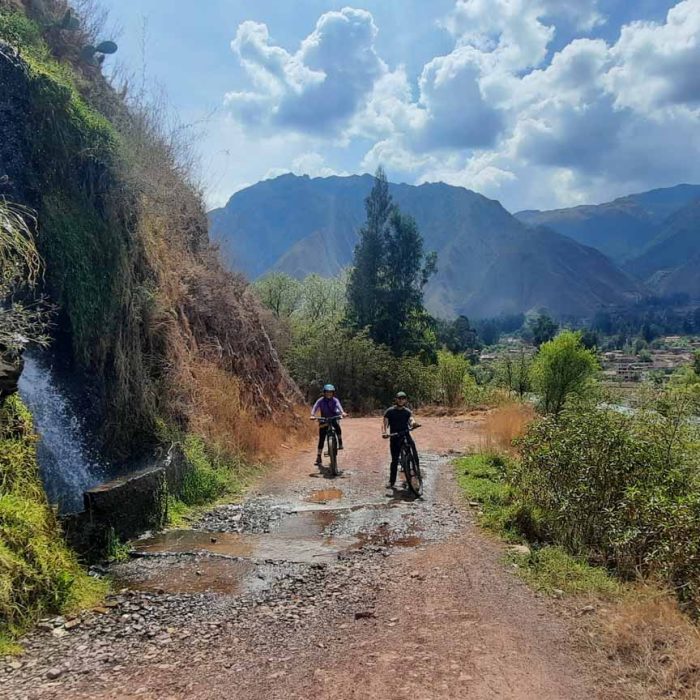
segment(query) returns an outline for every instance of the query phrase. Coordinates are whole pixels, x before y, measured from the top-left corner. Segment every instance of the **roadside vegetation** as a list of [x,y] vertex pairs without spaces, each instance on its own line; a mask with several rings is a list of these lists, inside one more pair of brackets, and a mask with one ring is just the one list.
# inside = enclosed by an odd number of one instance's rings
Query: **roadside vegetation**
[[619,664],[620,672],[637,697],[695,697],[700,688],[696,670],[700,659],[699,632],[693,621],[700,615],[700,395],[700,375],[694,365],[679,369],[664,388],[642,387],[635,396],[632,410],[620,411],[598,382],[595,356],[584,347],[580,333],[565,331],[542,345],[530,365],[538,414],[521,402],[493,411],[485,420],[483,452],[458,459],[455,464],[458,483],[477,512],[480,524],[512,544],[508,557],[519,575],[538,591],[558,597],[571,595],[594,602],[582,609],[593,611],[602,606],[611,612],[587,626],[588,638],[596,649]]

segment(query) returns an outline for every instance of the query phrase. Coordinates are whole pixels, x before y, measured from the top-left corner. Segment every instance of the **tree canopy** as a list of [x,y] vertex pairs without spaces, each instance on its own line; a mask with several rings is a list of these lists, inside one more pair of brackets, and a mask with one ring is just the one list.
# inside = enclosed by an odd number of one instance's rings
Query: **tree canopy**
[[358,329],[366,328],[372,340],[390,348],[394,354],[420,353],[435,343],[431,336],[429,318],[423,306],[423,290],[429,279],[436,270],[436,254],[424,252],[423,239],[413,218],[402,213],[392,201],[385,173],[380,167],[377,171],[373,187],[365,202],[367,219],[360,232],[360,239],[354,251],[353,265],[348,282],[347,302],[347,318],[350,325]]

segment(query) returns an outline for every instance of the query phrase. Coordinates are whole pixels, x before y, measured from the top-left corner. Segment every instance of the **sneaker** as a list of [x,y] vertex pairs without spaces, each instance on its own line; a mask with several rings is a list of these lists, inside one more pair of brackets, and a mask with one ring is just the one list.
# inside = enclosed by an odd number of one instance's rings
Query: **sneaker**
[[386,488],[389,489],[395,490],[396,488],[395,483],[389,482],[386,484]]
[[322,460],[321,455],[317,455],[315,463],[314,462],[315,466],[321,467],[322,465]]
[[342,450],[344,449],[342,443],[338,445],[338,450]]

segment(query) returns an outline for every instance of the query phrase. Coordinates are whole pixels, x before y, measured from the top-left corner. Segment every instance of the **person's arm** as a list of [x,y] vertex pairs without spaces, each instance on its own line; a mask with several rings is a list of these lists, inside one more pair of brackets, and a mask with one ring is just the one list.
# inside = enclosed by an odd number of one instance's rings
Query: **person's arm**
[[311,413],[311,418],[314,418],[317,414],[317,410],[318,412],[321,400],[320,397],[315,403],[312,408]]
[[347,413],[345,412],[339,399],[336,396],[336,402],[338,411],[338,415],[341,415],[342,417],[346,417]]
[[416,423],[413,416],[412,411],[410,411],[410,409],[406,409],[409,410],[409,416],[408,424],[409,428],[413,428],[413,427]]
[[389,424],[387,414],[385,413],[383,418],[383,422],[382,435],[383,437],[387,436],[389,432],[388,427],[389,429]]

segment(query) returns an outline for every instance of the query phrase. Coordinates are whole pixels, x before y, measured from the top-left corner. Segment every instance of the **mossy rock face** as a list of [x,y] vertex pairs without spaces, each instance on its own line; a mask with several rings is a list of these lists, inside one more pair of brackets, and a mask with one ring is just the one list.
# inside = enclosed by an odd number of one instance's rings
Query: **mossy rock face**
[[0,401],[6,396],[16,393],[20,376],[22,371],[23,365],[21,358],[11,358],[4,356],[0,353]]
[[31,99],[29,69],[16,55],[9,45],[0,40],[0,84],[4,96],[0,100],[0,175],[0,195],[12,201],[27,200],[30,171],[28,164],[29,149],[26,116],[30,111]]
[[150,387],[152,356],[144,357],[144,334],[152,297],[149,283],[150,273],[144,263],[142,245],[134,231],[135,194],[122,182],[122,143],[110,121],[88,104],[76,87],[81,78],[68,63],[58,62],[52,55],[35,23],[18,13],[0,12],[0,85],[4,86],[0,110],[0,172],[8,175],[0,180],[0,194],[37,210],[37,244],[46,268],[44,280],[48,294],[57,307],[58,350],[67,354],[73,367],[82,373],[92,400],[92,422],[103,427],[103,441],[115,456],[123,457],[152,441],[155,392]]

